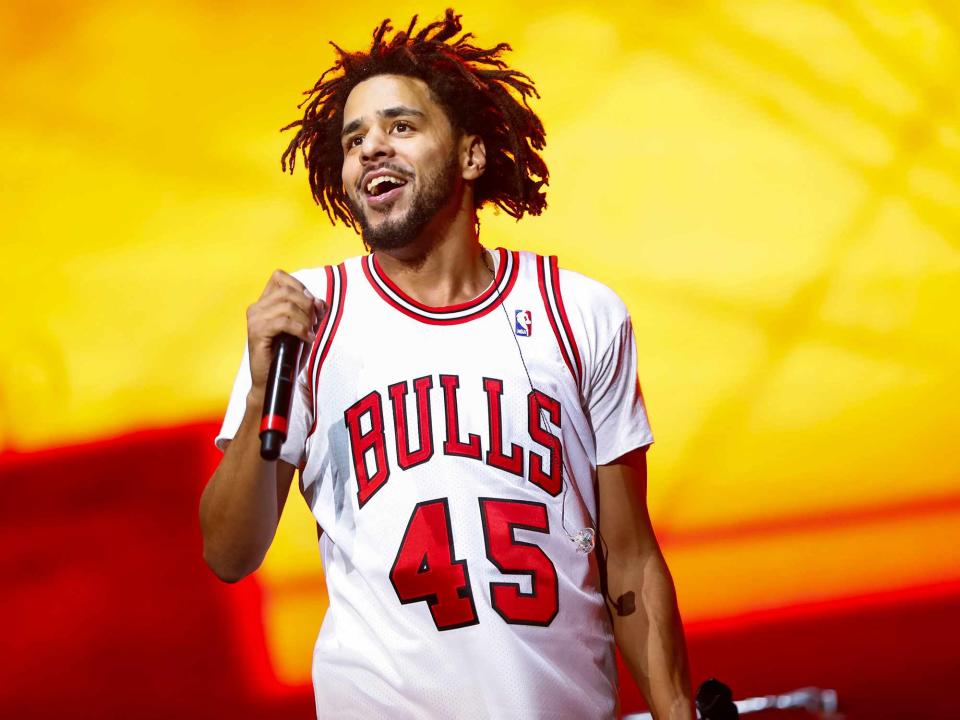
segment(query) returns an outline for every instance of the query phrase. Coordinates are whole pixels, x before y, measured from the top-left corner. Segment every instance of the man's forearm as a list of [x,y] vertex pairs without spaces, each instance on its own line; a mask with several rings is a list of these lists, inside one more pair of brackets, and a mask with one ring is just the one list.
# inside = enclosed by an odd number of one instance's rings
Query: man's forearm
[[200,506],[200,521],[204,543],[204,560],[221,579],[232,582],[241,579],[259,566],[275,534],[284,497],[278,499],[277,463],[265,461],[259,455],[259,424],[262,401],[255,400],[263,393],[250,392],[243,421],[202,494]]
[[614,601],[623,598],[620,612],[612,607],[615,637],[622,656],[657,720],[689,719],[694,717],[686,650],[673,581],[660,550],[656,548],[639,559],[618,561],[609,557],[607,572],[609,594]]

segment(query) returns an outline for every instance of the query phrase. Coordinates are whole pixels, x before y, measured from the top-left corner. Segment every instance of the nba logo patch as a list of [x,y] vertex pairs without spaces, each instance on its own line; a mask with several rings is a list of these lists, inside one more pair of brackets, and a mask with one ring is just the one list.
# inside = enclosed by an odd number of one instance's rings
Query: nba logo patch
[[530,311],[526,310],[515,310],[515,335],[521,337],[530,337],[532,334],[532,316]]

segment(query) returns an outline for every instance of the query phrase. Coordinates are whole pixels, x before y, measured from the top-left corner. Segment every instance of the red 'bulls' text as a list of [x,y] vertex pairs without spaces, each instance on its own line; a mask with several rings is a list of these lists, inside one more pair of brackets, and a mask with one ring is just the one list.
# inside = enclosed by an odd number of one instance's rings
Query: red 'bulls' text
[[[461,427],[458,409],[458,395],[461,391],[459,376],[440,374],[438,390],[442,393],[444,413],[442,432],[435,448],[433,419],[431,413],[431,394],[435,388],[433,376],[418,377],[411,382],[403,381],[388,386],[386,400],[378,390],[370,392],[345,411],[344,416],[350,439],[352,459],[358,486],[358,500],[361,508],[390,478],[390,464],[387,458],[387,432],[395,438],[396,464],[403,471],[428,461],[437,449],[446,455],[473,459],[528,480],[553,496],[559,495],[562,487],[562,445],[558,434],[543,425],[541,419],[559,429],[561,422],[560,402],[537,389],[527,395],[527,429],[530,439],[543,448],[544,454],[527,450],[503,437],[502,401],[503,380],[483,377],[481,391],[485,395],[488,423],[487,448],[482,448],[480,435]],[[412,391],[415,401],[415,418],[407,413],[407,396]],[[385,422],[385,402],[393,421],[391,430]],[[360,426],[365,417],[366,430]]]

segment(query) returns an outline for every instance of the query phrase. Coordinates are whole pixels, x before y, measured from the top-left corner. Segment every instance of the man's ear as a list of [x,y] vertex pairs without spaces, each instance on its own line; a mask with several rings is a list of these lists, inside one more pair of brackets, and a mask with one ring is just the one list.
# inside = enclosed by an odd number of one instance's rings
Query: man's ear
[[461,144],[462,158],[462,177],[466,180],[476,180],[482,175],[485,169],[486,161],[486,151],[484,143],[481,137],[477,135],[465,135],[462,140]]

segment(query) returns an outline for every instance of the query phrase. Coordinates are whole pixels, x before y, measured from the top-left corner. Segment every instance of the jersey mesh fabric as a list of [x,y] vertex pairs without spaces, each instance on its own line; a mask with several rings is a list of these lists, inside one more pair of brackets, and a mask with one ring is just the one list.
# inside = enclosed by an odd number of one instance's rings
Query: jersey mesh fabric
[[[572,333],[583,373],[578,378],[565,361],[538,278],[538,256],[499,250],[494,291],[450,311],[432,312],[399,293],[370,256],[344,262],[345,293],[336,328],[318,374],[305,364],[282,459],[301,468],[301,491],[323,531],[320,547],[330,602],[314,649],[313,674],[318,718],[613,718],[616,711],[616,674],[611,625],[600,590],[596,553],[580,554],[569,536],[596,523],[596,466],[653,441],[636,377],[636,349],[629,316],[621,300],[604,285],[571,271],[557,272],[565,317],[555,325]],[[447,554],[464,572],[452,571],[458,598],[410,600],[409,583],[437,578]],[[232,437],[242,418],[250,371],[242,363],[217,445]],[[563,485],[549,485],[552,451],[539,428],[562,440]],[[330,273],[319,268],[294,274],[318,297],[328,296]],[[401,552],[426,553],[418,572],[403,580],[391,576]],[[414,453],[430,445],[429,458],[403,469],[398,452]],[[429,415],[429,438],[419,435],[421,410]],[[397,437],[397,408],[403,413],[408,437]],[[391,395],[400,383],[406,391],[398,406]],[[527,523],[503,524],[498,511]],[[418,378],[425,401],[418,409],[416,389]],[[535,619],[514,608],[535,606]],[[530,406],[534,390],[547,406]],[[466,615],[449,614],[451,604],[467,610]],[[513,595],[521,597],[514,605],[502,599]]]

